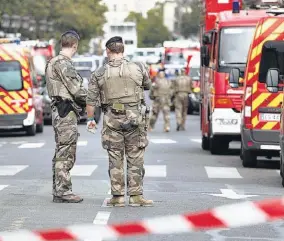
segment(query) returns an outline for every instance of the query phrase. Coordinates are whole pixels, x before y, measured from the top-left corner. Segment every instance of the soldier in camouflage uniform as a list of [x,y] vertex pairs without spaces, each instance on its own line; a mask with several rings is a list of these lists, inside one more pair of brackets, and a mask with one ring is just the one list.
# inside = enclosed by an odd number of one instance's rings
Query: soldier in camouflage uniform
[[51,59],[46,66],[46,82],[48,94],[52,100],[51,104],[52,112],[52,121],[55,134],[55,139],[56,145],[55,154],[53,158],[53,201],[57,202],[78,203],[83,201],[83,199],[72,192],[72,186],[70,172],[75,163],[77,142],[79,133],[78,132],[77,124],[80,119],[80,113],[86,110],[86,101],[87,91],[83,86],[83,80],[77,73],[71,60],[72,56],[76,53],[80,36],[74,31],[68,31],[61,36],[61,45],[62,49],[58,56]]
[[107,203],[108,206],[125,206],[124,159],[126,155],[127,167],[127,195],[130,196],[129,201],[129,206],[152,206],[154,201],[144,199],[143,194],[143,180],[145,172],[144,165],[144,157],[145,149],[148,145],[147,132],[147,125],[149,109],[144,104],[144,90],[151,88],[151,83],[149,74],[145,66],[140,63],[135,63],[127,60],[123,57],[124,49],[123,41],[121,37],[112,37],[106,44],[106,49],[108,57],[108,62],[93,73],[89,82],[87,100],[87,109],[88,117],[87,130],[91,132],[96,128],[96,124],[94,120],[94,114],[95,108],[101,106],[104,112],[102,135],[102,147],[107,150],[109,157],[109,173],[111,184],[111,193],[113,196]]
[[159,114],[160,110],[162,110],[164,118],[164,131],[169,133],[170,129],[170,108],[172,92],[172,85],[171,81],[165,78],[165,74],[164,69],[160,69],[159,72],[155,82],[152,86],[149,96],[151,100],[153,100],[152,104],[152,108],[150,120],[150,126],[149,131],[153,130]]
[[188,96],[192,91],[192,83],[190,77],[185,74],[185,69],[182,69],[180,74],[173,82],[175,94],[174,105],[175,105],[175,109],[177,124],[177,131],[181,130],[185,130],[185,124],[187,115],[188,105]]

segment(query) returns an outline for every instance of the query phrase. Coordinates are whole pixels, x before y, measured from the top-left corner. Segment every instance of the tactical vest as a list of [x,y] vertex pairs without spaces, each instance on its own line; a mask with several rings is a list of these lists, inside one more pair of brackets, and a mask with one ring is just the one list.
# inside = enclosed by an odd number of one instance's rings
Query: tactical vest
[[171,91],[171,82],[165,78],[157,78],[156,83],[156,88],[154,92],[154,96],[157,97],[161,97],[170,95]]
[[106,71],[103,78],[103,82],[100,87],[101,103],[107,105],[117,103],[127,104],[132,103],[140,104],[143,99],[143,95],[142,84],[143,79],[136,76],[139,76],[134,72],[138,71],[138,66],[134,64],[123,61],[120,66],[111,66],[108,64],[106,64]]
[[191,91],[191,81],[189,77],[183,76],[179,76],[176,80],[176,91],[179,92],[186,92],[190,93]]

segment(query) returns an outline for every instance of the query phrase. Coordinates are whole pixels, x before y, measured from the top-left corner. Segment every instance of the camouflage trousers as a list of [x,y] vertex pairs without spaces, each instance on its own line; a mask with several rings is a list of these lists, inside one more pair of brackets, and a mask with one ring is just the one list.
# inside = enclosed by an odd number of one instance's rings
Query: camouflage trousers
[[[125,175],[124,168],[124,160],[126,156],[127,170],[127,195],[139,195],[143,194],[143,180],[145,172],[144,167],[144,157],[145,149],[148,144],[147,134],[147,130],[145,130],[145,122],[138,119],[138,112],[130,111],[126,114],[114,114],[109,112],[104,115],[102,134],[102,147],[107,150],[109,158],[109,171],[108,169],[111,185],[111,195],[125,195],[125,183],[124,179]],[[139,124],[139,127],[135,126],[124,129],[121,125],[128,123],[130,118],[138,120]]]
[[64,118],[61,118],[58,114],[56,107],[52,107],[52,118],[53,126],[55,134],[55,141],[56,143],[55,154],[52,161],[53,181],[53,196],[60,196],[72,194],[72,184],[71,179],[70,172],[73,167],[75,163],[76,157],[76,152],[78,136],[78,126],[77,128],[78,119],[77,115],[72,111]]
[[151,130],[152,129],[154,129],[157,119],[159,115],[160,110],[162,110],[164,119],[164,128],[170,128],[170,99],[168,98],[156,98],[152,103],[152,108],[150,116],[150,122],[149,122]]
[[187,117],[188,103],[188,93],[183,92],[181,93],[177,93],[175,96],[174,104],[175,106],[175,110],[177,125],[182,125],[180,126],[185,127],[186,117]]

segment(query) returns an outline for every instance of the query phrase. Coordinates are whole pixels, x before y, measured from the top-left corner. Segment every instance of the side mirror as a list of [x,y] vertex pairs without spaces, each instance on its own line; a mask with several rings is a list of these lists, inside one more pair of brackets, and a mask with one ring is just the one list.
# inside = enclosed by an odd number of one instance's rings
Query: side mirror
[[269,92],[273,93],[277,93],[279,90],[278,86],[279,84],[279,69],[271,68],[270,68],[267,73],[266,80],[266,87]]
[[202,40],[202,44],[204,45],[211,44],[211,33],[205,33],[204,35],[203,33]]
[[240,70],[237,68],[232,68],[230,72],[229,79],[229,83],[231,88],[238,88],[239,86]]
[[202,66],[208,67],[209,65],[210,59],[208,46],[203,45],[202,47],[201,45],[201,52],[200,50],[201,58],[201,62]]

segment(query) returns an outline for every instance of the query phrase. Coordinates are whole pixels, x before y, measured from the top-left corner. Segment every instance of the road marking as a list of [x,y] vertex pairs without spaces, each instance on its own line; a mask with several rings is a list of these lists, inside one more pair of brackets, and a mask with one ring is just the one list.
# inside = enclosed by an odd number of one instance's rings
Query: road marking
[[15,175],[28,167],[28,165],[10,165],[8,166],[0,166],[0,176],[11,176]]
[[206,194],[209,195],[218,197],[222,197],[230,199],[245,199],[249,197],[253,197],[258,196],[260,195],[251,195],[239,194],[234,191],[235,190],[229,189],[220,189],[221,193],[222,194],[216,194],[210,193]]
[[107,194],[110,195],[111,195],[111,190],[110,188]]
[[200,143],[203,141],[200,139],[189,139],[193,142]]
[[209,178],[242,178],[242,176],[241,176],[236,168],[226,167],[215,167],[205,166],[206,171]]
[[157,144],[168,144],[177,143],[177,142],[171,139],[150,139],[151,142]]
[[280,176],[280,170],[276,170],[276,174],[277,172]]
[[144,166],[145,170],[145,177],[166,177],[167,175],[167,170],[166,165],[146,165]]
[[87,146],[88,142],[89,141],[78,141],[77,144],[77,146]]
[[75,165],[70,172],[71,176],[91,176],[93,172],[97,169],[98,166],[96,165]]
[[15,142],[11,142],[9,143],[15,145],[24,144],[28,142],[26,141],[13,141]]
[[105,212],[99,211],[96,216],[93,222],[93,224],[100,225],[106,225],[110,216],[111,212]]
[[17,148],[42,148],[40,147],[44,146],[45,143],[25,143],[21,145]]
[[0,191],[6,188],[7,187],[9,186],[7,185],[0,185]]

